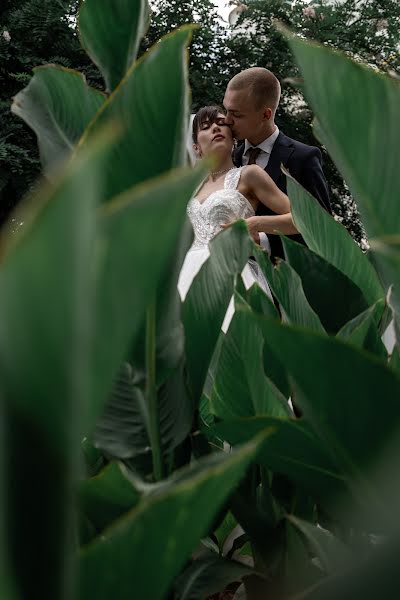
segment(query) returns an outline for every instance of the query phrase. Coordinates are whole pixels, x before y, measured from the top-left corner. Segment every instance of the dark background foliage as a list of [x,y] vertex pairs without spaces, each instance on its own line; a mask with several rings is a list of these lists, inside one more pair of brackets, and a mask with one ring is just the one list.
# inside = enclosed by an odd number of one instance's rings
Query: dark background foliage
[[[194,33],[190,56],[190,81],[192,89],[192,111],[211,103],[221,103],[227,82],[238,71],[256,65],[267,67],[278,75],[282,83],[282,99],[277,118],[278,125],[286,134],[309,144],[317,144],[312,131],[312,114],[301,93],[301,89],[288,80],[298,77],[298,70],[287,44],[273,25],[277,18],[309,37],[342,49],[355,57],[396,76],[400,68],[399,48],[400,6],[397,0],[343,0],[339,2],[292,0],[248,0],[241,8],[240,18],[233,28],[224,26],[211,0],[154,0],[152,22],[141,47],[141,53],[146,52],[161,36],[185,23],[197,23],[201,27]],[[79,0],[3,0],[0,10],[0,224],[4,222],[21,197],[30,189],[41,172],[35,136],[27,126],[10,112],[11,98],[28,83],[33,67],[41,64],[54,63],[83,71],[91,85],[102,88],[102,81],[97,71],[81,48],[76,31],[76,18]],[[360,243],[364,237],[355,206],[346,186],[324,149],[324,171],[330,184],[335,214]]]

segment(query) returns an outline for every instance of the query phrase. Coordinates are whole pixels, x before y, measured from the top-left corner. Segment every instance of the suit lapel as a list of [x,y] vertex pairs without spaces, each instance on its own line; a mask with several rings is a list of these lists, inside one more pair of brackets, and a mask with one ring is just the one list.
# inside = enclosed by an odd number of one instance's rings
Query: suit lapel
[[270,175],[274,182],[277,182],[281,174],[281,163],[286,167],[289,159],[294,150],[294,147],[290,139],[281,132],[275,142],[265,171]]

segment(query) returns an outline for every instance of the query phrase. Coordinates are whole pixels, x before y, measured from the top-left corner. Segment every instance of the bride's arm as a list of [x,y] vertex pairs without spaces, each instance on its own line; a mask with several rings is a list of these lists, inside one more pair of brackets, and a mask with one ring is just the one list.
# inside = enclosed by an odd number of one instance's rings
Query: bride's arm
[[243,168],[242,177],[242,183],[246,188],[250,195],[279,215],[290,212],[290,202],[288,197],[277,186],[272,179],[262,168],[257,165],[249,165]]
[[277,233],[281,233],[285,235],[292,235],[298,233],[291,216],[289,198],[276,185],[270,176],[260,167],[256,165],[250,165],[243,168],[242,178],[242,182],[248,191],[249,195],[256,198],[272,210],[277,215],[259,216],[250,217],[247,221],[251,235],[257,232],[263,232],[267,234]]

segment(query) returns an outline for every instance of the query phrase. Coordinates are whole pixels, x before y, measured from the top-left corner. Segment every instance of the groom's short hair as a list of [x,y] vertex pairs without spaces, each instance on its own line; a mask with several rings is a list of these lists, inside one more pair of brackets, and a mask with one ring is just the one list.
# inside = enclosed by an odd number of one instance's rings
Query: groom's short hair
[[249,94],[254,100],[254,107],[258,110],[267,105],[275,113],[279,103],[281,91],[281,87],[278,79],[270,70],[260,67],[252,67],[241,72],[234,76],[228,83],[228,88],[234,91],[248,90]]

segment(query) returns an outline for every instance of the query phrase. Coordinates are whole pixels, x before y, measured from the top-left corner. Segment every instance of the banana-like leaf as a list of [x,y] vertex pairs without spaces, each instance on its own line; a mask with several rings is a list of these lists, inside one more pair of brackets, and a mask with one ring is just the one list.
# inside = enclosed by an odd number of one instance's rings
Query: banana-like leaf
[[338,569],[345,566],[349,567],[349,560],[351,556],[350,550],[337,538],[330,532],[292,515],[287,515],[286,520],[305,537],[313,553],[318,559],[326,574],[332,574],[336,573]]
[[260,325],[275,347],[276,353],[282,359],[300,392],[296,398],[305,414],[330,450],[331,455],[340,471],[344,474],[354,496],[360,507],[360,520],[367,515],[374,520],[377,527],[389,525],[387,519],[399,492],[387,478],[387,451],[396,465],[399,459],[398,443],[399,437],[400,410],[398,399],[400,392],[400,378],[381,360],[335,338],[327,338],[315,333],[281,325],[271,320],[259,319]]
[[[387,234],[398,234],[400,230],[400,213],[398,209],[398,199],[400,195],[400,174],[396,151],[400,134],[399,108],[400,104],[400,81],[348,58],[345,54],[321,45],[307,41],[284,30],[286,37],[299,65],[305,80],[304,88],[306,96],[318,120],[317,134],[340,170],[357,202],[367,234],[371,238]],[[340,248],[340,241],[335,241]]]
[[340,224],[319,205],[311,195],[296,182],[288,176],[288,192],[291,202],[293,217],[297,227],[310,249],[321,256],[345,275],[359,287],[368,303],[371,304],[384,297],[384,293],[372,264],[351,237],[345,228]]
[[272,381],[265,376],[263,365],[263,351],[264,341],[262,332],[259,327],[250,310],[243,309],[236,312],[226,335],[223,340],[217,367],[214,374],[214,383],[210,398],[210,406],[213,413],[220,418],[225,420],[237,417],[248,417],[256,415],[281,416],[288,416],[292,413],[286,399],[276,387]]
[[175,600],[201,600],[219,592],[223,592],[227,585],[231,583],[240,581],[243,577],[252,573],[252,569],[236,561],[222,558],[217,554],[211,552],[207,555],[201,557],[193,562],[179,577],[174,586]]
[[99,91],[87,85],[84,75],[76,71],[53,65],[46,65],[34,69],[34,75],[26,88],[15,96],[12,107],[12,111],[26,122],[37,135],[40,154],[43,170],[47,176],[54,176],[55,167],[69,159],[85,129],[105,101],[105,95]]
[[380,337],[378,329],[385,307],[384,300],[379,300],[373,305],[358,315],[343,326],[337,334],[337,337],[378,355],[383,358],[387,358],[387,352]]
[[[183,358],[185,341],[183,325],[181,319],[181,301],[177,286],[179,275],[185,256],[190,247],[193,240],[193,229],[188,218],[182,229],[181,234],[177,237],[175,249],[171,256],[169,266],[166,270],[165,277],[161,280],[157,289],[156,298],[156,378],[158,387],[162,385],[179,365]],[[140,369],[145,373],[145,326],[139,335],[135,346],[129,356],[130,362],[135,365],[135,369]]]
[[121,469],[121,466],[116,463],[111,463],[97,475],[85,481],[81,484],[79,492],[81,509],[89,520],[96,528],[98,532],[103,529],[125,513],[132,509],[139,501],[140,495],[129,480],[125,477]]
[[[94,444],[99,448],[109,457],[116,459],[124,460],[126,464],[144,477],[149,475],[152,470],[151,446],[149,430],[150,415],[148,406],[145,402],[143,391],[144,382],[134,374],[131,367],[128,363],[124,363],[117,378],[114,383],[103,413],[96,426],[93,436]],[[187,392],[182,363],[162,385],[158,391],[158,407],[161,453],[166,457],[186,438],[190,431],[193,420],[193,404]]]
[[220,422],[210,428],[210,435],[215,435],[228,442],[234,446],[249,440],[263,431],[271,431],[271,435],[266,439],[257,457],[257,462],[277,473],[284,474],[303,489],[313,494],[323,505],[327,510],[334,506],[338,499],[346,493],[346,484],[343,476],[330,454],[329,449],[319,437],[308,422],[303,419],[285,419],[273,417],[253,417]]
[[[194,190],[204,175],[204,168],[194,169],[180,170],[134,188],[114,201],[103,206],[100,215],[100,224],[102,231],[98,288],[96,296],[97,310],[96,347],[96,386],[92,408],[92,419],[97,420],[113,380],[129,349],[142,328],[146,307],[156,294],[159,283],[165,276],[186,216],[186,205]],[[157,231],[157,251],[154,250],[154,214],[162,225]]]
[[353,600],[358,597],[367,600],[375,600],[382,598],[393,600],[398,599],[400,592],[400,581],[398,565],[398,557],[400,549],[398,536],[394,540],[386,541],[376,548],[372,554],[366,558],[360,560],[359,564],[353,565],[351,569],[345,568],[330,577],[325,579],[297,597],[301,600],[336,600],[340,598],[344,600]]
[[131,600],[133,588],[138,597],[159,600],[164,598],[175,577],[181,570],[195,545],[206,532],[218,510],[241,478],[250,462],[254,458],[263,437],[244,446],[231,454],[219,453],[198,462],[194,469],[188,468],[155,488],[155,492],[143,497],[137,507],[118,521],[115,525],[105,530],[102,535],[81,552],[79,597],[83,599],[94,596],[99,600],[109,600],[117,588],[119,600]]
[[305,294],[310,305],[319,317],[326,330],[330,333],[336,333],[346,323],[368,307],[367,303],[359,287],[345,275],[330,263],[323,258],[306,247],[285,237],[281,237],[287,261],[300,277]]
[[[173,168],[187,164],[186,138],[187,134],[189,87],[188,82],[187,49],[190,39],[191,27],[184,27],[162,39],[136,63],[130,68],[118,87],[109,98],[90,125],[81,141],[84,146],[92,136],[107,123],[116,121],[121,126],[123,134],[109,161],[106,170],[106,183],[104,187],[104,200],[108,200],[140,182],[157,176]],[[157,216],[154,225],[154,238],[161,228],[156,225],[162,223]]]
[[145,460],[149,456],[151,451],[148,433],[148,408],[145,403],[142,387],[143,383],[128,363],[123,363],[114,382],[103,412],[93,433],[93,441],[96,447],[101,449],[108,457],[123,460],[138,456]]
[[257,250],[257,260],[263,270],[269,284],[280,305],[283,317],[286,321],[313,329],[324,333],[324,329],[318,316],[309,303],[305,295],[300,277],[292,267],[286,262],[282,260],[275,268],[264,252]]
[[183,304],[182,318],[185,330],[187,364],[191,387],[195,400],[200,398],[209,365],[219,336],[226,311],[234,290],[234,277],[241,273],[252,250],[252,244],[244,221],[238,221],[214,238],[210,244],[210,256],[195,278],[192,284]]
[[110,2],[106,0],[86,0],[82,3],[79,13],[78,22],[81,44],[93,61],[99,68],[104,77],[108,93],[113,91],[117,86],[136,57],[140,42],[148,27],[149,23],[150,12],[147,0],[114,0]]
[[[73,163],[58,184],[41,190],[20,215],[25,225],[16,233],[2,239],[3,253],[0,274],[0,310],[1,396],[4,402],[3,427],[6,451],[4,457],[7,481],[2,483],[8,491],[7,506],[8,557],[11,571],[18,583],[20,596],[42,595],[44,588],[54,600],[64,598],[66,581],[70,581],[69,569],[74,555],[71,532],[73,528],[73,487],[78,476],[77,454],[92,384],[91,347],[94,325],[92,302],[95,292],[94,251],[96,235],[96,208],[104,163],[107,159],[107,147],[111,140],[108,135],[81,155],[80,161]],[[43,570],[43,563],[49,566],[49,572]]]
[[372,240],[371,245],[373,251],[372,258],[384,284],[387,294],[387,299],[393,315],[395,333],[397,346],[400,346],[400,241],[399,236],[390,236]]

